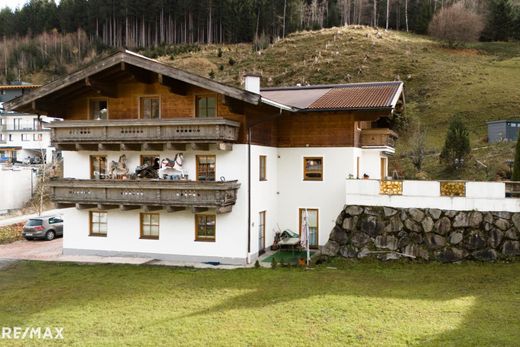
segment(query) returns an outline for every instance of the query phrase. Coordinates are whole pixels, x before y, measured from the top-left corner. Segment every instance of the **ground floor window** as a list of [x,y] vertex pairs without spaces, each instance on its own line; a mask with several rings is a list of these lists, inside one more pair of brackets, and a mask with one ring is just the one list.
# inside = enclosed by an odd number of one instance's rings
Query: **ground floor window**
[[107,212],[101,211],[90,211],[90,228],[89,235],[92,236],[107,236]]
[[311,248],[317,248],[319,244],[319,238],[318,240],[319,232],[319,213],[318,209],[307,209],[301,208],[299,210],[300,232],[300,236],[306,232],[306,228],[309,227],[309,244]]
[[263,212],[259,212],[259,222],[258,226],[259,238],[259,254],[263,253],[265,252],[266,244],[265,237],[266,239],[266,211],[261,211]]
[[216,237],[216,215],[197,214],[195,216],[196,230],[195,241],[215,241]]
[[159,213],[140,213],[140,239],[159,239]]

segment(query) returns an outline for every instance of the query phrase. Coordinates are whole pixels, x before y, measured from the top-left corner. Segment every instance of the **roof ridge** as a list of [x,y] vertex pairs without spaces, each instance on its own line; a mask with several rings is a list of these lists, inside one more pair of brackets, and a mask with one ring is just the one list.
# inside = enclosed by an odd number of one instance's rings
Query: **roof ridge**
[[268,91],[287,90],[291,90],[314,89],[325,89],[346,88],[350,88],[366,86],[375,86],[373,87],[391,85],[403,84],[403,81],[383,81],[381,82],[363,82],[340,84],[330,84],[318,85],[296,86],[289,86],[273,87],[261,88],[261,91]]

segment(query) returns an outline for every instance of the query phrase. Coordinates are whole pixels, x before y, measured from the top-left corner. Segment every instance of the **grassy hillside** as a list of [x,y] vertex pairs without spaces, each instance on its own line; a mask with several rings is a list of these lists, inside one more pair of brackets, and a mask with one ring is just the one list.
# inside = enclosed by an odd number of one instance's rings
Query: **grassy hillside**
[[[264,86],[293,85],[297,83],[339,83],[402,79],[406,85],[407,114],[416,125],[417,121],[427,130],[427,147],[432,152],[438,152],[442,146],[449,121],[453,115],[461,115],[470,131],[472,147],[481,148],[473,152],[474,159],[469,163],[467,169],[456,173],[443,172],[436,155],[428,156],[424,169],[430,177],[443,178],[494,179],[497,171],[508,171],[505,159],[512,159],[513,148],[511,144],[490,147],[486,142],[486,121],[520,116],[520,92],[520,43],[480,43],[456,50],[445,48],[438,42],[427,37],[399,32],[387,32],[361,27],[347,27],[292,34],[259,53],[254,53],[249,44],[219,46],[211,45],[203,47],[200,51],[175,56],[174,61],[169,57],[159,58],[171,65],[186,69],[207,77],[213,71],[215,80],[239,86],[245,72],[261,72]],[[406,156],[395,156],[391,164],[410,176],[416,175]],[[406,153],[409,149],[407,135],[403,134],[398,146],[398,153]],[[475,158],[488,166],[487,172],[481,165],[477,165]]]

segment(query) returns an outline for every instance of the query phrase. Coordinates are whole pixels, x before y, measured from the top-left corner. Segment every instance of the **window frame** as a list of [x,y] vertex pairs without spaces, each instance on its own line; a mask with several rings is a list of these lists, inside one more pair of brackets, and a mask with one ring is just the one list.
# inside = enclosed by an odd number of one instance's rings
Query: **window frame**
[[[108,169],[107,164],[108,166],[108,160],[106,155],[91,155],[89,156],[90,164],[90,179],[106,179]],[[95,177],[94,170],[94,158],[96,158],[97,157],[101,157],[105,158],[105,171],[102,178],[101,172],[98,178]]]
[[299,208],[299,214],[298,212],[299,222],[299,236],[301,240],[302,226],[302,219],[304,211],[307,210],[308,212],[313,211],[317,212],[316,213],[316,245],[310,245],[309,248],[314,249],[318,249],[319,247],[319,208]]
[[[109,101],[108,98],[98,97],[87,98],[88,106],[88,119],[91,120],[98,120],[92,112],[92,102],[96,102],[105,101],[106,103],[106,107],[107,111],[106,120],[108,120],[110,119],[109,105]],[[99,119],[101,120],[105,120],[106,119]]]
[[[315,156],[311,156],[313,157],[304,157],[303,160],[303,180],[306,181],[323,181],[324,172],[324,161],[322,155],[321,157]],[[321,170],[319,171],[320,175],[320,177],[316,177],[316,178],[312,177],[308,177],[307,174],[311,172],[318,172],[314,170],[309,170],[308,171],[306,163],[310,160],[321,160]]]
[[[144,158],[147,157],[154,157],[154,161],[157,158],[159,158],[160,161],[160,155],[156,154],[141,154],[140,157],[140,166],[144,165]],[[151,165],[155,164],[152,161]]]
[[[106,211],[89,211],[89,236],[94,237],[107,237],[108,233],[108,212]],[[104,233],[94,232],[93,229],[94,222],[93,221],[93,217],[94,213],[102,214],[100,213],[102,213],[106,215],[106,223],[100,223],[98,222],[99,225],[104,224],[106,225],[106,232]]]
[[[139,215],[140,221],[140,239],[157,240],[159,240],[160,234],[160,213],[141,212]],[[154,215],[157,216],[158,220],[157,224],[153,224],[150,217],[150,222],[149,226],[157,226],[158,230],[158,235],[147,235],[143,234],[144,220],[144,216],[146,215],[150,215],[150,216]]]
[[[198,94],[194,96],[195,111],[194,116],[196,118],[213,118],[218,117],[219,114],[218,109],[218,94]],[[215,98],[215,114],[212,116],[207,116],[209,115],[203,116],[199,116],[199,99],[201,99],[202,98],[207,98],[205,99],[211,98]],[[207,103],[207,99],[206,102],[206,115],[207,113],[207,108],[208,110]]]
[[[201,155],[196,155],[196,180],[202,182],[215,182],[216,180],[216,155],[212,154],[199,154]],[[215,162],[214,175],[214,180],[201,180],[199,179],[200,171],[200,158],[203,157],[213,157]]]
[[[162,107],[161,96],[159,95],[143,95],[138,97],[138,99],[139,119],[147,120],[162,119]],[[157,99],[159,104],[159,110],[158,118],[144,118],[144,105],[143,103],[144,99]]]
[[[216,242],[216,214],[195,214],[195,241],[200,242]],[[214,221],[214,226],[213,237],[201,237],[199,234],[200,228],[199,230],[200,224],[199,219],[203,217],[205,218],[212,217]],[[206,221],[206,227],[207,225],[207,220]]]
[[259,158],[259,181],[267,181],[267,156],[265,155],[260,155]]
[[27,142],[31,141],[29,135],[30,134],[22,133],[21,136],[21,141],[23,142]]

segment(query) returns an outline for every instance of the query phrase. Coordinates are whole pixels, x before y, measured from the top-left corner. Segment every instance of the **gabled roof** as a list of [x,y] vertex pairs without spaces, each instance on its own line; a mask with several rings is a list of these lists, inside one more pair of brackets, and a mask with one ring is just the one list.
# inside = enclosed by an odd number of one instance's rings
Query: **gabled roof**
[[298,111],[334,111],[394,109],[403,92],[403,82],[399,81],[385,82],[363,83],[293,87],[269,88],[265,88],[261,90],[262,99],[265,103],[265,99],[294,108]]
[[11,110],[26,106],[36,100],[54,93],[83,80],[88,77],[122,63],[127,64],[153,72],[169,78],[214,91],[233,98],[252,104],[257,105],[260,101],[260,95],[241,89],[223,84],[207,78],[166,65],[157,61],[127,50],[117,52],[101,60],[75,72],[51,82],[32,92],[14,99],[4,104],[5,108]]

